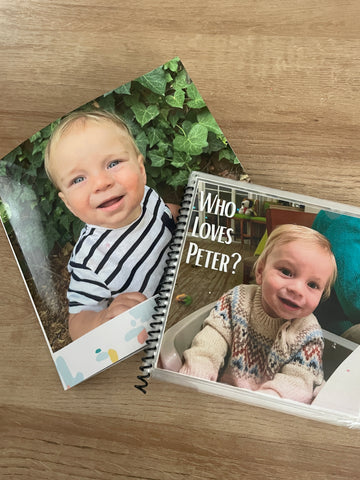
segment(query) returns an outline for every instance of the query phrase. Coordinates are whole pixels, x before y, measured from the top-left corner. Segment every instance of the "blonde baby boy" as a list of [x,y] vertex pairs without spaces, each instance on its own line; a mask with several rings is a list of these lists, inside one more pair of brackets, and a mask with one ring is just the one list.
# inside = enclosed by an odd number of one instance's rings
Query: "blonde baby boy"
[[147,186],[144,160],[126,124],[116,115],[100,110],[87,112],[79,111],[71,114],[61,121],[49,140],[45,155],[45,167],[48,175],[59,191],[59,195],[69,210],[86,224],[73,250],[68,266],[70,281],[68,290],[69,312],[69,331],[73,340],[93,329],[156,293],[162,276],[168,248],[175,225],[172,213],[155,191]]
[[329,242],[324,236],[309,228],[296,225],[282,225],[272,232],[255,266],[256,285],[239,285],[222,296],[204,323],[203,328],[195,337],[190,348],[184,354],[185,360],[180,372],[185,374],[221,382],[310,404],[323,381],[322,356],[324,345],[322,331],[316,318],[312,313],[322,298],[328,296],[336,277],[337,267]]

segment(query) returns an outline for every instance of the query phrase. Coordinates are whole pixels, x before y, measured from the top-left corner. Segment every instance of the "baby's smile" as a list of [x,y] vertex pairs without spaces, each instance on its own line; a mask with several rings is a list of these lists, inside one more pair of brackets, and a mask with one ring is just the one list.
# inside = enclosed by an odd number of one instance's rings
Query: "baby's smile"
[[99,205],[98,204],[97,208],[102,209],[111,209],[117,207],[124,197],[125,196],[115,196],[117,197],[113,197],[103,202]]
[[279,297],[279,300],[286,306],[292,309],[296,309],[295,310],[302,308],[299,305],[289,299],[283,297]]

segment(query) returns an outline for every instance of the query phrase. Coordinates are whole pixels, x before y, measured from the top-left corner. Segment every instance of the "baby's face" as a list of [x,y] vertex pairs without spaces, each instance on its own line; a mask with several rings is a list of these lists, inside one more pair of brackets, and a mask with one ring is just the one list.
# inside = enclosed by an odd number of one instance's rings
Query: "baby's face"
[[129,135],[119,127],[107,121],[100,122],[89,120],[84,124],[74,124],[53,147],[50,164],[51,172],[57,183],[60,191],[59,195],[72,213],[86,223],[109,228],[119,228],[128,225],[138,218],[141,213],[141,207],[140,203],[143,197],[146,180],[146,175],[142,156],[137,153]]
[[332,273],[333,268],[329,253],[317,245],[297,240],[274,248],[266,260],[265,265],[260,265],[256,278],[258,284],[262,285],[262,305],[267,314],[274,318],[278,317],[288,320],[305,317],[314,311],[321,299],[323,292]]

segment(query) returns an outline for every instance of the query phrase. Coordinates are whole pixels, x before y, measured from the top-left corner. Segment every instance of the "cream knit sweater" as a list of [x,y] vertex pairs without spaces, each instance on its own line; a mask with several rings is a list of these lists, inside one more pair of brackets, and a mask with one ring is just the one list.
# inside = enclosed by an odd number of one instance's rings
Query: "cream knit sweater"
[[322,331],[314,315],[289,321],[268,316],[262,308],[261,297],[261,287],[254,285],[239,285],[222,296],[204,323],[203,328],[194,338],[191,348],[184,352],[185,362],[180,372],[185,374],[222,382],[252,390],[257,390],[280,397],[310,403],[314,397],[314,392],[323,382],[322,355],[324,344]]

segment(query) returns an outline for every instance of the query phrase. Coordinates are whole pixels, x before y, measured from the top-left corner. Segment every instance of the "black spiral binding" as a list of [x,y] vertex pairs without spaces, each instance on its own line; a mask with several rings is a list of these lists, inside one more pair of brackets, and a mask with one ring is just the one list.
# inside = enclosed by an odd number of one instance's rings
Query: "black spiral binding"
[[189,207],[191,203],[193,194],[194,186],[188,185],[185,189],[177,221],[177,225],[172,242],[170,246],[164,274],[159,293],[156,300],[155,312],[152,317],[153,321],[150,324],[150,328],[148,332],[148,337],[144,351],[145,355],[142,359],[143,364],[139,367],[142,374],[136,377],[143,383],[134,387],[146,394],[146,390],[150,373],[158,346],[159,338],[163,328],[167,306],[171,290],[179,252],[182,242],[189,212]]

